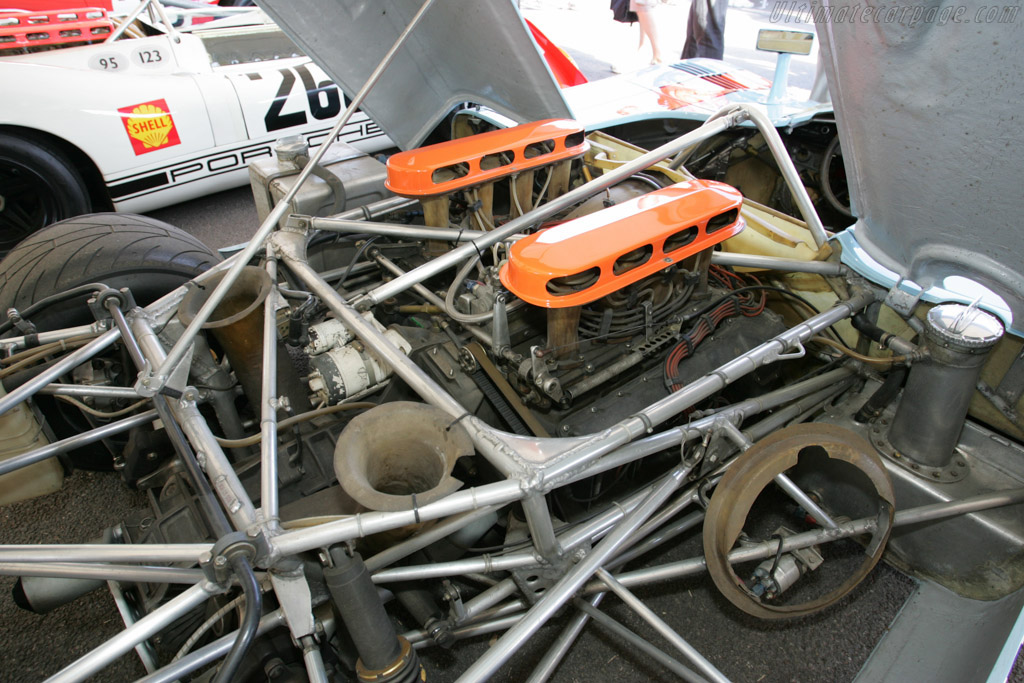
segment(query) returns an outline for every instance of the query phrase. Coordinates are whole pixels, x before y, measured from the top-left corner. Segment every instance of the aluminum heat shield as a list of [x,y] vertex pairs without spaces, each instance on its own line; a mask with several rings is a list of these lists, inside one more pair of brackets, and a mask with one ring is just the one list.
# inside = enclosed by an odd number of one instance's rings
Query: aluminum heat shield
[[[515,5],[509,0],[436,0],[361,107],[402,149],[416,148],[455,106],[465,101],[485,105],[521,123],[544,119],[573,117],[554,79],[529,34]],[[259,0],[258,4],[326,71],[350,97],[355,95],[422,4],[422,0]]]
[[[854,234],[868,254],[887,268],[927,289],[954,275],[970,278],[990,288],[1006,301],[1018,326],[1024,321],[1024,247],[1021,150],[1024,145],[1024,75],[1024,12],[1015,15],[1012,22],[979,22],[993,6],[977,0],[949,5],[935,2],[883,4],[877,0],[823,0],[824,10],[831,13],[831,21],[815,15],[834,104],[857,223]],[[891,12],[906,9],[903,22]],[[881,20],[863,14],[877,9]],[[960,23],[947,15],[958,10]],[[995,13],[1005,18],[1001,4]]]

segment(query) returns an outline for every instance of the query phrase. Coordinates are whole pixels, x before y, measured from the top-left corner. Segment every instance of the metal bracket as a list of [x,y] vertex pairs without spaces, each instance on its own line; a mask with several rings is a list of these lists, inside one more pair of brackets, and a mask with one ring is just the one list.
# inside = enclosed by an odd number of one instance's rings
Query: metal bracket
[[559,380],[550,374],[546,364],[541,355],[539,346],[531,346],[530,353],[531,367],[533,375],[533,382],[543,393],[557,402],[562,400],[564,394]]
[[[210,582],[222,587],[226,586],[231,576],[232,572],[230,565],[231,558],[240,554],[245,556],[252,563],[259,557],[266,554],[266,541],[262,535],[255,537],[248,536],[245,532],[237,531],[223,536],[217,540],[209,554],[200,559],[200,567]],[[260,545],[264,547],[262,554]]]
[[1024,349],[1017,356],[1002,378],[995,390],[997,394],[1007,402],[1011,407],[1015,407],[1024,393]]
[[976,387],[979,393],[985,398],[1005,417],[1019,427],[1020,426],[1020,417],[1015,407],[1016,401],[1010,403],[998,389],[994,389],[982,380],[979,380]]
[[443,584],[444,590],[443,595],[444,599],[450,604],[450,620],[455,624],[462,623],[466,618],[466,612],[460,590],[450,580],[444,579]]
[[901,279],[890,289],[885,299],[885,303],[904,318],[911,316],[923,293],[923,289],[916,283],[905,279]]
[[309,586],[304,576],[303,568],[301,564],[294,570],[287,573],[271,571],[269,575],[273,588],[281,607],[285,614],[285,618],[292,636],[297,643],[303,637],[314,634],[316,629],[315,621],[312,611],[312,597]]
[[796,359],[803,358],[807,353],[805,348],[800,341],[794,341],[791,347],[795,349],[794,351],[784,352],[777,354],[774,359],[776,361],[781,360]]
[[511,343],[508,322],[506,306],[506,300],[504,294],[499,294],[495,297],[494,308],[494,315],[492,321],[492,351],[496,357],[501,357],[502,351],[511,347]]

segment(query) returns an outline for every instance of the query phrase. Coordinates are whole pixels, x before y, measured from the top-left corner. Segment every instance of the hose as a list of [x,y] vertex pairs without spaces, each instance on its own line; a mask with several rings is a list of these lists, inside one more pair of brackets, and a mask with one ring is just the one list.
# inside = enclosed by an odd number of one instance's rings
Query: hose
[[859,353],[839,343],[827,338],[820,336],[813,336],[811,341],[823,344],[835,349],[848,356],[861,362],[876,365],[882,365],[887,366],[896,363],[904,363],[912,360],[907,356],[893,356],[885,358],[870,357]]
[[[342,411],[368,409],[376,406],[376,403],[368,402],[355,402],[338,404],[317,409],[286,418],[278,423],[278,430],[284,430],[300,423],[308,421],[318,417]],[[262,440],[262,432],[238,439],[227,439],[215,436],[216,441],[223,447],[230,448],[242,448],[257,444]]]
[[[51,305],[85,294],[90,294],[99,290],[105,290],[110,288],[106,285],[101,283],[87,283],[46,297],[32,304],[19,313],[22,319],[26,319],[30,316]],[[0,324],[0,336],[13,329],[14,323],[9,319]]]
[[102,411],[93,408],[73,397],[64,395],[57,395],[56,398],[73,405],[84,412],[95,417],[106,419],[113,419],[130,413],[150,402],[150,398],[144,398],[122,409],[110,412]]
[[907,366],[898,366],[890,371],[882,384],[867,400],[854,416],[854,420],[861,423],[866,423],[880,416],[888,405],[894,400],[900,389],[907,374]]
[[823,155],[822,160],[821,167],[819,171],[820,185],[821,190],[829,204],[837,211],[842,214],[849,217],[853,217],[852,211],[850,206],[842,203],[835,194],[830,181],[831,167],[834,161],[837,157],[841,158],[840,143],[840,139],[837,134],[828,145]]
[[[461,284],[480,260],[479,254],[469,260],[460,268],[446,294],[445,299],[445,313],[453,319],[461,323],[474,324],[486,322],[492,319],[494,314],[493,310],[477,314],[464,314],[455,309],[454,300],[455,294]],[[523,305],[522,300],[516,299],[505,308],[507,312],[514,311]]]
[[0,378],[4,378],[45,357],[59,351],[65,351],[78,348],[83,346],[98,335],[90,334],[88,335],[81,335],[63,340],[53,342],[20,352],[4,359],[0,363],[12,363],[0,372]]
[[246,605],[236,639],[218,672],[213,683],[227,683],[232,681],[241,663],[255,638],[262,613],[262,596],[258,582],[248,560],[244,555],[238,554],[231,559],[231,565],[243,591]]
[[172,663],[179,660],[187,654],[191,649],[201,638],[211,628],[226,615],[240,604],[244,604],[245,598],[244,594],[236,597],[218,610],[199,626],[180,648],[171,660]]

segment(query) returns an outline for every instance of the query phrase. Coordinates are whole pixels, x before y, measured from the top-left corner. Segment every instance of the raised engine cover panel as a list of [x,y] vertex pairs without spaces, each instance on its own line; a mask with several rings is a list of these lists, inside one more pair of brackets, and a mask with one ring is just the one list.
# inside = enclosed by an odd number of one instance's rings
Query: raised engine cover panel
[[511,249],[509,261],[500,272],[501,281],[515,295],[531,304],[548,308],[562,308],[590,303],[713,246],[739,233],[746,225],[738,215],[743,197],[737,189],[723,183],[707,180],[690,180],[670,186],[538,232],[515,243]]
[[[869,21],[859,20],[865,5],[854,0],[825,2],[826,12],[815,12],[822,62],[826,69],[837,120],[856,223],[855,234],[860,245],[878,264],[926,289],[933,286],[957,289],[944,281],[952,275],[973,279],[1002,297],[1013,314],[1014,328],[1024,317],[1024,232],[1020,228],[1020,162],[1017,151],[1024,140],[1024,120],[1019,113],[1024,91],[1019,65],[1024,63],[1024,27],[1014,6],[996,6],[977,0],[956,4],[956,19],[943,20],[947,8],[925,5],[899,20]],[[978,294],[972,290],[965,295],[968,302]]]
[[[528,32],[515,2],[467,2],[463,0],[435,0],[360,107],[403,149],[417,148],[450,111],[466,101],[485,105],[518,122],[573,117],[555,79]],[[422,3],[405,0],[260,0],[259,5],[350,97],[359,91],[390,47],[409,24]]]

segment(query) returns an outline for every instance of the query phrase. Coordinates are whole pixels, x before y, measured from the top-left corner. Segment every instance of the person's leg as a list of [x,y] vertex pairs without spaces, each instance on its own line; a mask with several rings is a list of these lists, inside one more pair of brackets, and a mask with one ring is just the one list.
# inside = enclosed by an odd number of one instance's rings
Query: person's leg
[[687,36],[681,56],[684,59],[699,57],[722,59],[724,52],[724,35],[726,15],[729,0],[693,0],[689,11],[687,27]]
[[649,39],[652,49],[652,62],[661,63],[667,61],[663,52],[659,39],[658,28],[655,19],[654,7],[645,7],[637,9],[638,22],[640,27],[641,37],[641,47],[643,43],[643,37],[645,36]]

